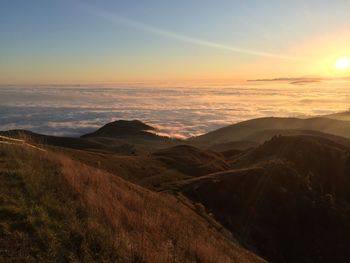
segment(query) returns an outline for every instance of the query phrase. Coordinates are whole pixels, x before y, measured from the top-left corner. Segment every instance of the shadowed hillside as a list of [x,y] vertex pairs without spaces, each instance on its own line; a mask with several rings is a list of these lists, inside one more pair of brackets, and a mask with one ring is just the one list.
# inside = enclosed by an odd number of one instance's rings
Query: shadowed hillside
[[273,262],[347,262],[350,256],[347,246],[350,240],[350,148],[344,145],[324,138],[309,136],[299,136],[289,137],[279,136],[244,154],[236,155],[233,159],[230,170],[192,179],[177,183],[177,187],[193,200],[201,203],[222,223],[231,230],[242,243],[259,254]]
[[345,193],[350,198],[350,171],[348,166],[350,159],[350,147],[324,138],[311,136],[278,136],[263,144],[252,151],[238,158],[232,162],[232,167],[240,167],[253,164],[257,164],[276,159],[281,159],[293,164],[298,172],[309,179],[311,184],[324,194],[341,195],[342,198]]
[[210,173],[224,170],[229,167],[225,161],[222,155],[216,153],[211,151],[206,151],[190,146],[185,145],[181,145],[155,152],[153,155],[156,159],[164,163],[169,167],[191,176],[195,176],[204,175]]
[[[209,146],[209,149],[215,151],[219,152],[223,152],[228,151],[233,149],[240,150],[246,150],[250,148],[253,148],[259,145],[259,143],[255,141],[250,141],[244,140],[246,141],[233,141],[225,143],[220,143],[212,145]],[[203,148],[205,147],[204,145]]]

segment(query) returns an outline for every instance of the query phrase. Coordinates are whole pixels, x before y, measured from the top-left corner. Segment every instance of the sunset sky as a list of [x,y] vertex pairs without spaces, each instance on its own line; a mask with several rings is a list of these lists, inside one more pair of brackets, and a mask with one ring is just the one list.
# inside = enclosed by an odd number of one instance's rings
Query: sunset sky
[[292,0],[249,0],[179,0],[175,1],[159,0],[108,0],[103,1],[73,0],[37,0],[33,1],[15,0],[3,0],[0,7],[0,84],[29,84],[112,83],[128,81],[225,81],[261,78],[318,76],[323,77],[337,77],[350,76],[350,71],[346,64],[350,54],[350,0]]

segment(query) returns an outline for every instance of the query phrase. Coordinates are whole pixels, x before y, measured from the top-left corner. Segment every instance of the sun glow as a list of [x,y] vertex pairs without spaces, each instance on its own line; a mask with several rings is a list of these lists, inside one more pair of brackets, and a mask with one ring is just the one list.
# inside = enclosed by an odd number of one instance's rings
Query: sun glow
[[341,58],[340,58],[336,60],[336,64],[335,65],[337,69],[342,70],[348,69],[350,66],[350,60],[347,58],[343,57]]

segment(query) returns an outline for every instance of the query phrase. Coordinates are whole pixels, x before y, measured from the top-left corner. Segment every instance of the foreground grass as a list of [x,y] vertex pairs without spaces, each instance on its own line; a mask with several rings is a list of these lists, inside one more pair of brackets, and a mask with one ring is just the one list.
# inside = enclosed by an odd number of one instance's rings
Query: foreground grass
[[155,193],[125,181],[120,178],[71,160],[61,155],[48,152],[41,152],[21,146],[0,145],[0,262],[258,262],[262,260],[233,243],[225,239],[214,229],[209,228],[208,223],[174,197],[170,195]]

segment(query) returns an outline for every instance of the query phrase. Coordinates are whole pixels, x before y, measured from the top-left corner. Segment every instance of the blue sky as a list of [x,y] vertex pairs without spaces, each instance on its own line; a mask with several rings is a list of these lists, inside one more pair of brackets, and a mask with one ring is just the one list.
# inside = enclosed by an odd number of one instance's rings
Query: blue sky
[[[286,75],[296,75],[301,73],[296,69],[301,63],[287,62],[282,59],[265,57],[255,54],[243,53],[214,46],[219,45],[297,58],[302,57],[308,59],[308,48],[299,51],[298,44],[306,46],[315,39],[334,41],[336,48],[328,47],[317,48],[333,52],[347,46],[349,42],[350,15],[350,1],[301,0],[287,1],[279,0],[257,1],[220,0],[216,1],[202,0],[184,0],[172,1],[162,0],[96,1],[56,0],[48,1],[2,0],[0,12],[0,58],[0,83],[45,83],[141,80],[176,79],[201,79],[207,76],[214,79],[239,77],[241,71],[243,75],[249,77],[248,68],[256,67],[250,74],[255,75],[266,61],[271,61],[271,65],[283,68]],[[172,34],[184,36],[196,40],[189,41],[157,33],[132,25],[133,22]],[[198,45],[197,40],[214,43],[214,45]],[[282,73],[265,71],[260,74],[270,75]],[[119,22],[121,18],[132,23]]]

